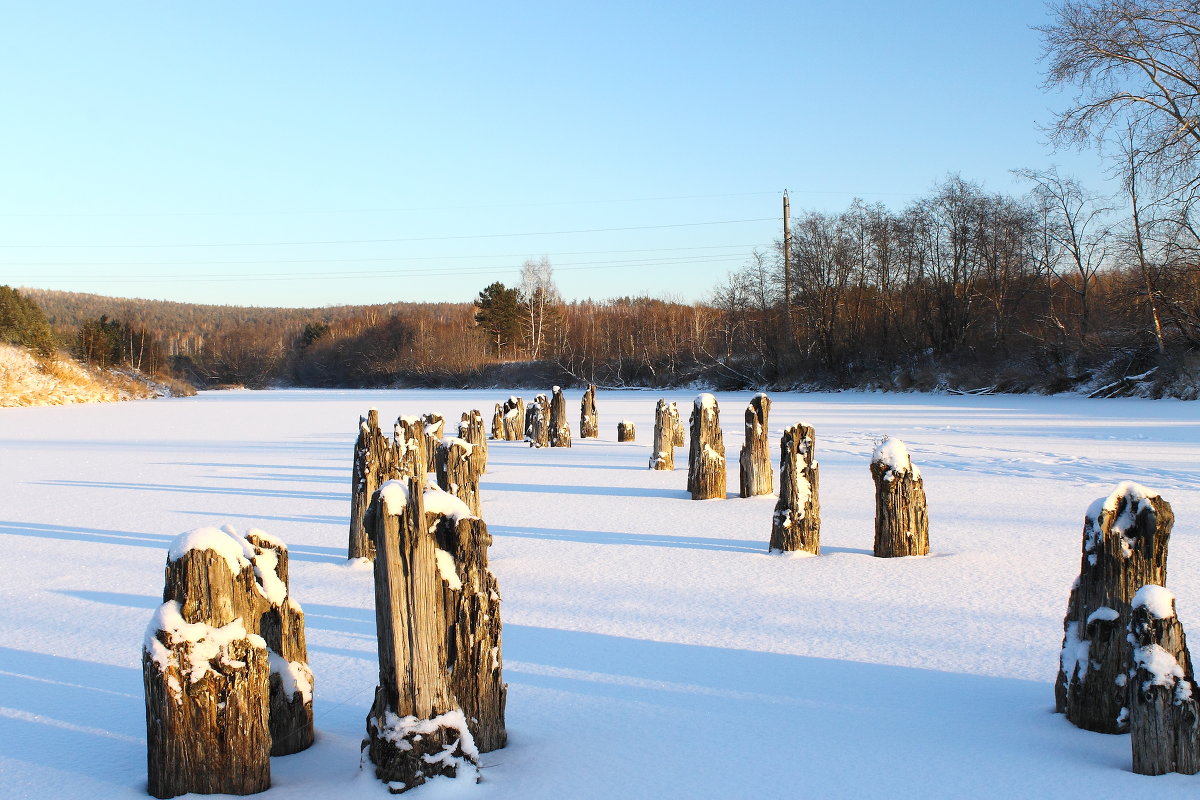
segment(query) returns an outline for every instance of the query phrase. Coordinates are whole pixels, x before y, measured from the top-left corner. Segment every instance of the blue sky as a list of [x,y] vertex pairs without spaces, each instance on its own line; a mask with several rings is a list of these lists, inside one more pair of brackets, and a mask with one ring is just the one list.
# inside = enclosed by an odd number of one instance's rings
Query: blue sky
[[1008,170],[1059,164],[1091,186],[1105,190],[1103,165],[1094,153],[1050,152],[1038,128],[1064,100],[1041,91],[1040,37],[1031,27],[1047,20],[1042,2],[646,3],[157,2],[8,3],[0,13],[0,139],[4,189],[0,194],[0,283],[133,297],[254,305],[305,306],[402,300],[468,300],[493,279],[515,284],[522,260],[548,255],[567,299],[644,294],[695,301],[780,233],[780,191],[789,189],[793,209],[840,210],[856,196],[900,208],[953,171],[994,191],[1023,192]]

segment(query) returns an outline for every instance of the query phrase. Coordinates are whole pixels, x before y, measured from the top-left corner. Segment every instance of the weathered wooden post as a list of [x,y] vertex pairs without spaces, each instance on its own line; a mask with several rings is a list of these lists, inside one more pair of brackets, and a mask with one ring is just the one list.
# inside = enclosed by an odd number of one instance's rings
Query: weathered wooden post
[[504,710],[506,688],[501,679],[501,631],[498,587],[487,567],[486,547],[491,543],[486,527],[460,500],[437,489],[425,489],[418,479],[386,482],[376,494],[366,521],[376,540],[379,554],[375,563],[377,634],[381,678],[367,722],[366,750],[378,776],[394,793],[410,789],[437,775],[455,776],[459,769],[477,770],[479,753],[505,745]]
[[1078,727],[1102,733],[1119,733],[1127,731],[1128,674],[1132,646],[1127,638],[1132,598],[1137,589],[1147,584],[1165,585],[1168,542],[1174,519],[1171,506],[1156,493],[1133,482],[1122,482],[1109,497],[1096,500],[1086,513],[1083,529],[1080,574],[1071,592],[1064,621],[1064,638],[1055,689],[1056,708]]
[[463,412],[459,427],[459,437],[472,444],[471,457],[473,461],[475,474],[480,476],[486,472],[488,452],[487,438],[484,428],[484,421],[482,413],[477,410]]
[[439,444],[436,454],[437,482],[441,489],[463,501],[474,515],[479,515],[480,509],[478,461],[472,457],[474,445],[462,438],[445,437]]
[[753,397],[745,413],[745,440],[740,455],[740,496],[744,498],[773,493],[773,474],[770,459],[768,433],[768,419],[771,403],[767,395],[760,393]]
[[[252,549],[245,551],[252,563],[258,593],[253,596],[254,608],[250,612],[250,629],[264,638],[270,659],[269,718],[273,756],[287,755],[307,749],[314,741],[313,716],[313,675],[308,665],[304,616],[301,606],[295,601],[290,590],[288,546],[281,540],[253,527],[243,537]],[[241,538],[235,529],[227,526],[223,531],[236,539]]]
[[491,438],[495,440],[506,440],[506,435],[505,428],[504,417],[500,404],[495,404],[495,409],[492,421],[491,432]]
[[531,405],[526,408],[524,439],[532,447],[542,448],[549,446],[549,419],[550,405],[548,400],[544,394],[538,394]]
[[416,416],[400,416],[394,426],[393,447],[394,477],[408,476],[423,477],[429,459],[427,441],[425,433],[425,425],[421,418]]
[[253,528],[244,537],[228,525],[225,529],[202,528],[178,536],[170,549],[165,572],[164,601],[150,624],[143,647],[143,670],[146,698],[149,791],[157,797],[170,797],[188,792],[246,794],[265,790],[270,784],[269,756],[299,752],[312,744],[312,674],[307,664],[303,611],[289,594],[287,547],[279,540]]
[[618,421],[617,430],[617,442],[631,442],[636,440],[636,434],[635,425],[632,421],[626,420]]
[[649,462],[649,469],[673,471],[674,467],[675,427],[678,422],[677,411],[674,418],[671,413],[671,404],[663,397],[656,404],[653,440],[653,447]]
[[508,743],[505,722],[506,688],[502,678],[502,634],[499,585],[488,567],[487,552],[492,540],[483,521],[449,498],[427,488],[425,494],[427,521],[436,514],[435,530],[440,550],[452,556],[453,568],[442,571],[444,596],[456,657],[450,666],[452,689],[465,715],[468,727],[480,752],[489,752],[503,747]]
[[502,407],[504,423],[505,439],[512,441],[522,441],[524,437],[524,427],[526,416],[525,406],[523,398],[511,395]]
[[680,417],[677,402],[670,402],[670,412],[674,428],[672,440],[674,446],[679,447],[685,446],[685,427],[682,422]]
[[689,471],[687,488],[694,500],[714,499],[725,499],[727,483],[725,449],[719,421],[719,408],[715,396],[703,392],[695,400],[690,420],[691,426],[691,444],[689,452]]
[[142,658],[146,705],[148,793],[161,799],[188,793],[248,795],[269,789],[271,740],[268,724],[268,688],[270,677],[268,654],[262,638],[248,633],[240,618],[221,626],[184,620],[177,602],[171,601],[159,607],[146,633]]
[[426,473],[436,472],[436,449],[444,434],[444,419],[442,415],[430,412],[420,416],[424,427],[426,460]]
[[572,447],[571,432],[568,420],[566,402],[561,387],[555,385],[552,390],[552,396],[550,405],[549,426],[549,442],[551,447]]
[[598,418],[594,385],[589,384],[583,396],[581,403],[580,438],[599,438]]
[[1140,588],[1132,599],[1129,635],[1133,649],[1129,689],[1129,711],[1133,772],[1146,775],[1158,775],[1174,772],[1193,774],[1200,772],[1200,710],[1197,706],[1196,683],[1183,629],[1176,615],[1174,594],[1160,586],[1149,584]]
[[815,457],[815,432],[811,426],[799,423],[784,429],[781,444],[779,499],[774,510],[769,551],[776,552],[807,551],[815,555],[820,553],[819,466]]
[[875,486],[876,499],[874,553],[875,557],[923,556],[929,553],[928,530],[928,514],[921,473],[913,463],[905,445],[900,439],[887,438],[873,450],[870,469]]
[[367,417],[360,417],[359,432],[354,448],[352,479],[351,511],[348,549],[348,558],[374,558],[374,548],[365,532],[362,521],[371,497],[382,481],[390,462],[390,445],[380,429],[377,409],[369,409]]

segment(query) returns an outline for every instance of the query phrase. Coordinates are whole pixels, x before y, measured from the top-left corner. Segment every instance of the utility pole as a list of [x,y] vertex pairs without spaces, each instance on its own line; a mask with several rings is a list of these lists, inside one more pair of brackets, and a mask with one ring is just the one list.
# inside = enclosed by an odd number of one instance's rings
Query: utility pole
[[793,340],[792,301],[790,259],[790,238],[789,225],[790,209],[788,192],[785,188],[783,195],[783,240],[782,244],[783,262],[784,296],[784,302],[787,343],[791,344]]

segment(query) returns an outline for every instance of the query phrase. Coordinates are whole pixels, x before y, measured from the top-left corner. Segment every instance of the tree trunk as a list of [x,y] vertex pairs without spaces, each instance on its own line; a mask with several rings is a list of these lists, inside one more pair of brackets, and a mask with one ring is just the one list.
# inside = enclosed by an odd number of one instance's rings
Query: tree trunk
[[671,404],[664,398],[658,401],[656,405],[653,448],[648,467],[652,470],[659,470],[674,471],[674,451],[675,427],[678,422],[677,414],[673,417],[671,411]]
[[486,471],[488,452],[487,438],[484,428],[484,420],[481,412],[477,410],[463,412],[459,428],[459,437],[472,444],[471,458],[473,462],[473,470],[477,476],[483,475]]
[[425,473],[432,473],[436,471],[436,450],[444,434],[444,419],[441,415],[434,413],[427,413],[420,416],[424,427],[426,451],[426,464]]
[[724,499],[726,495],[727,481],[725,451],[719,420],[719,408],[715,396],[704,392],[696,398],[690,420],[691,426],[691,446],[689,452],[688,490],[694,500],[715,499]]
[[1085,516],[1080,573],[1070,596],[1064,622],[1064,638],[1055,690],[1056,708],[1078,727],[1104,733],[1122,733],[1128,729],[1126,673],[1131,660],[1131,645],[1127,639],[1131,600],[1136,590],[1146,584],[1165,585],[1168,542],[1174,519],[1170,504],[1151,491],[1130,481],[1120,484],[1112,494],[1093,503]]
[[374,548],[365,532],[362,521],[371,497],[380,484],[390,459],[388,443],[379,426],[377,409],[370,409],[366,418],[360,417],[359,434],[355,444],[352,478],[351,513],[348,549],[348,558],[374,558]]
[[875,486],[876,501],[874,555],[880,557],[924,556],[929,553],[928,534],[928,516],[922,476],[918,468],[913,464],[903,441],[888,438],[874,450],[870,467]]
[[549,446],[549,419],[550,405],[548,400],[544,394],[538,394],[531,405],[526,408],[525,417],[524,439],[532,447],[542,448]]
[[595,385],[589,385],[583,396],[581,403],[580,438],[599,438],[599,430],[595,391]]
[[768,419],[771,403],[767,395],[759,393],[752,399],[745,413],[745,441],[740,454],[740,496],[744,498],[772,493],[774,488],[773,481],[773,473],[770,461],[768,431]]
[[437,775],[455,775],[460,768],[477,769],[479,753],[505,745],[504,709],[507,692],[501,674],[501,630],[498,587],[487,566],[487,547],[491,541],[485,525],[461,501],[437,489],[425,489],[418,478],[386,483],[376,494],[366,521],[378,544],[379,555],[375,563],[377,633],[380,665],[380,684],[368,719],[365,745],[377,775],[394,792],[410,789]]
[[480,515],[479,476],[477,469],[478,461],[472,458],[474,445],[461,438],[447,437],[439,445],[436,453],[437,479],[438,486],[444,491],[453,495],[465,503],[474,515]]
[[565,398],[560,386],[553,386],[549,420],[549,439],[551,447],[572,447],[571,432],[567,415],[567,410]]
[[1176,616],[1174,596],[1160,585],[1146,585],[1136,593],[1131,603],[1131,620],[1129,630],[1132,647],[1129,694],[1129,718],[1134,773],[1147,775],[1159,775],[1171,772],[1194,774],[1200,771],[1200,731],[1194,675],[1182,626]]
[[636,437],[635,425],[632,421],[625,420],[618,422],[617,431],[617,442],[630,442],[635,441]]
[[772,522],[770,552],[806,551],[815,555],[820,553],[819,466],[815,458],[815,433],[813,428],[802,423],[784,429],[781,444],[780,477],[780,491]]

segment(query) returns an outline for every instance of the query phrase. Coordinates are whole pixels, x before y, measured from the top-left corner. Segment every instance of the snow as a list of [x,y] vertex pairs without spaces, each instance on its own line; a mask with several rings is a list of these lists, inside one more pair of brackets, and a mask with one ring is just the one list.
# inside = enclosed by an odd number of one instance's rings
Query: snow
[[178,535],[172,543],[168,551],[169,561],[178,561],[189,551],[196,550],[208,550],[225,559],[231,573],[236,576],[241,569],[249,564],[242,543],[225,531],[214,527],[202,527]]
[[887,467],[889,472],[899,475],[907,474],[911,471],[914,478],[920,479],[920,470],[913,464],[905,443],[899,439],[887,437],[872,452],[871,463],[880,463]]
[[[488,558],[501,592],[510,746],[481,757],[483,782],[434,780],[409,797],[544,800],[563,798],[929,797],[1052,798],[1182,797],[1195,795],[1196,776],[1134,776],[1128,737],[1088,734],[1050,712],[1069,587],[1079,568],[1081,514],[1126,479],[1152,485],[1175,509],[1169,575],[1185,630],[1200,593],[1200,488],[1195,479],[1200,426],[1199,406],[1170,400],[847,393],[772,394],[771,449],[776,460],[781,429],[801,419],[814,426],[821,449],[822,555],[781,559],[767,554],[774,497],[736,498],[738,462],[731,458],[729,499],[697,503],[686,494],[687,456],[677,450],[674,472],[647,470],[652,444],[578,438],[571,449],[529,449],[519,442],[489,442],[489,466],[481,481],[482,515],[494,540]],[[304,753],[271,760],[274,784],[263,800],[385,799],[388,789],[358,765],[364,724],[378,679],[371,566],[345,561],[352,448],[359,416],[374,405],[384,418],[494,407],[506,389],[491,391],[249,391],[127,403],[0,409],[0,498],[0,771],[4,798],[93,797],[142,800],[146,797],[141,645],[147,622],[162,606],[163,563],[177,533],[205,526],[263,527],[289,544],[290,594],[305,610],[318,742]],[[903,440],[922,462],[936,558],[873,559],[874,489],[866,466],[884,433]],[[696,392],[598,391],[599,413],[650,429],[657,397],[691,404]],[[723,429],[726,448],[740,449],[745,427],[739,413]],[[725,408],[743,408],[753,392],[714,394]],[[577,407],[582,390],[566,389],[568,407]]]
[[1185,687],[1182,697],[1188,697],[1191,693],[1184,678],[1184,671],[1172,654],[1157,644],[1152,643],[1146,646],[1135,648],[1133,652],[1133,660],[1136,667],[1145,670],[1150,676],[1142,685],[1143,690],[1147,689],[1152,685],[1157,685],[1176,688],[1177,682]]
[[[255,647],[266,648],[265,642],[260,636],[248,634],[241,617],[224,626],[214,627],[201,622],[189,623],[182,617],[180,604],[176,601],[167,601],[158,608],[147,627],[143,640],[143,648],[162,672],[173,665],[183,669],[188,666],[187,678],[190,683],[199,682],[208,671],[214,671],[213,660],[236,667],[244,666],[244,662],[232,661],[227,658],[228,647],[233,641],[246,639]],[[186,664],[179,663],[177,651],[172,648],[188,642],[191,646],[187,653]],[[159,634],[165,635],[166,645],[159,638]]]
[[457,497],[441,489],[435,484],[430,483],[426,485],[423,495],[423,503],[425,512],[452,518],[456,521],[467,518],[475,518],[474,514],[466,503]]
[[1114,609],[1104,606],[1100,606],[1091,613],[1086,620],[1086,624],[1089,625],[1096,621],[1113,621],[1119,618],[1120,614]]
[[393,516],[402,514],[410,499],[410,494],[407,480],[386,480],[380,487],[380,500],[383,505],[384,513]]
[[305,703],[311,702],[313,695],[313,676],[310,668],[305,663],[288,661],[273,650],[267,649],[271,673],[279,674],[284,695],[289,698],[294,698],[298,693]]
[[450,587],[451,589],[458,590],[462,588],[461,580],[458,576],[454,559],[452,554],[440,548],[436,549],[436,561],[440,576]]
[[1152,617],[1162,620],[1171,618],[1175,616],[1175,597],[1173,593],[1161,586],[1153,584],[1148,584],[1141,587],[1132,598],[1131,605],[1133,609],[1146,607]]

